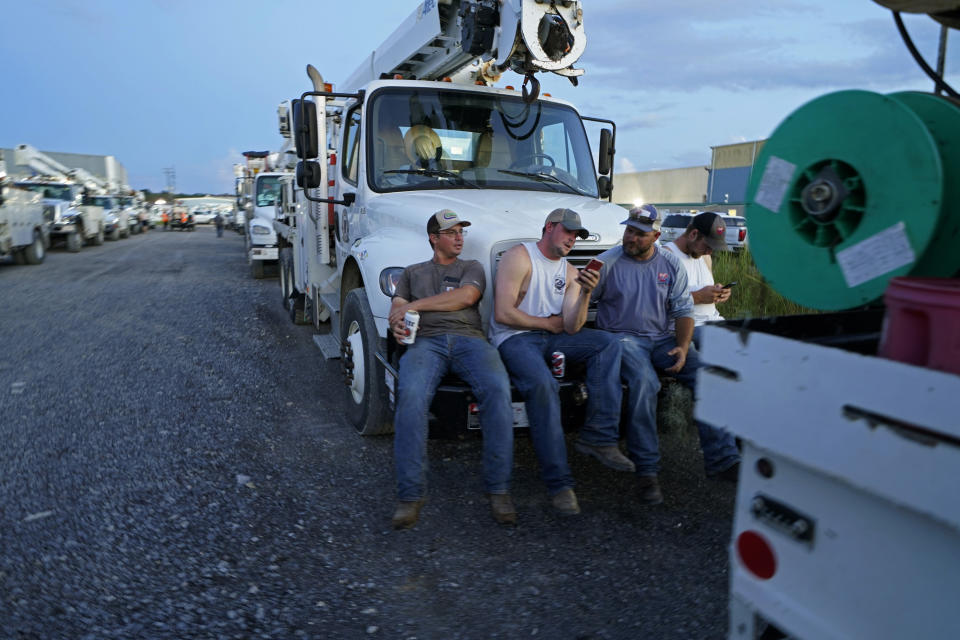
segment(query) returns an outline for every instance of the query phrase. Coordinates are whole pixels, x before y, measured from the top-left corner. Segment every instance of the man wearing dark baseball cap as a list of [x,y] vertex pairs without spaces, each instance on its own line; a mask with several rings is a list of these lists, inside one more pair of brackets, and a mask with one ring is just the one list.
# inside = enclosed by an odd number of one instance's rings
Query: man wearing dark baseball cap
[[730,299],[731,290],[715,283],[712,268],[712,252],[717,251],[725,251],[730,250],[725,240],[726,226],[722,216],[712,212],[704,212],[694,216],[684,233],[674,241],[663,246],[665,250],[674,253],[680,260],[686,270],[694,305],[694,319],[695,325],[693,342],[699,350],[701,328],[705,323],[724,320],[715,306]]
[[[696,347],[691,342],[694,330],[693,305],[686,272],[679,258],[659,246],[661,214],[654,205],[643,205],[630,209],[621,243],[598,256],[604,263],[592,295],[597,304],[596,326],[617,335],[621,344],[621,378],[627,385],[626,411],[630,417],[626,427],[627,449],[638,479],[636,496],[643,505],[655,505],[664,501],[658,479],[660,457],[656,422],[657,397],[660,387],[659,372],[673,377],[695,392],[696,375],[701,363]],[[697,421],[706,474],[726,479],[735,477],[739,467],[740,456],[733,437],[729,432]]]

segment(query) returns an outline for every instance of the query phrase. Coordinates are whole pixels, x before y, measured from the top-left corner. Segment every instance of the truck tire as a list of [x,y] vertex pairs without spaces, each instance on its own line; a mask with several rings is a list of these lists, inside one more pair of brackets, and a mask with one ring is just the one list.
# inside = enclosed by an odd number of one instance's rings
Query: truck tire
[[26,260],[23,249],[15,249],[10,253],[16,265],[26,265]]
[[254,279],[264,279],[264,261],[260,260],[251,260],[251,274]]
[[101,226],[98,231],[96,235],[91,238],[91,243],[96,246],[100,246],[104,244],[105,237],[105,233],[103,227]]
[[109,233],[108,239],[115,242],[119,240],[121,236],[121,231],[117,228],[114,229],[114,230]]
[[78,232],[74,232],[67,235],[66,242],[66,247],[69,252],[79,252],[82,246],[82,240],[81,236]]
[[365,436],[393,433],[392,417],[389,413],[389,406],[384,387],[384,374],[382,366],[375,355],[382,342],[377,332],[373,317],[363,287],[348,292],[344,303],[341,323],[342,349],[341,361],[343,365],[347,383],[347,417],[358,433]]
[[27,264],[34,265],[42,263],[45,258],[45,248],[42,233],[38,230],[34,230],[33,235],[33,243],[22,250],[22,254]]

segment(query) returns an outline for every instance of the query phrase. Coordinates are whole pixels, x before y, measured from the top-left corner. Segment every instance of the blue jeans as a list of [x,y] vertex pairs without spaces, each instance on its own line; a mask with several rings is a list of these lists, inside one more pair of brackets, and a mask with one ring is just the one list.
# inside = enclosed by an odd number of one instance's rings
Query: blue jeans
[[479,401],[479,415],[483,438],[483,479],[487,493],[508,494],[513,461],[513,416],[509,378],[496,349],[483,338],[447,334],[440,336],[418,337],[400,359],[394,425],[395,432],[394,447],[398,500],[413,501],[424,498],[426,490],[428,412],[440,380],[449,372],[453,372],[468,384]]
[[[629,420],[627,431],[628,457],[635,463],[637,476],[656,475],[659,465],[659,457],[656,415],[657,400],[660,384],[657,370],[664,370],[674,364],[676,358],[667,353],[676,346],[676,339],[671,336],[657,340],[621,333],[617,335],[622,346],[622,358],[621,375],[623,382],[628,385],[627,413]],[[734,438],[729,432],[696,420],[707,475],[717,473],[725,470],[741,459]],[[679,373],[669,374],[696,394],[696,372],[702,365],[696,347],[691,343],[684,366]]]
[[553,351],[563,352],[567,364],[582,362],[587,366],[586,386],[588,393],[585,424],[580,430],[579,439],[589,444],[605,445],[618,443],[622,390],[618,374],[620,367],[620,344],[615,335],[603,331],[584,329],[575,334],[554,334],[543,331],[529,331],[509,337],[499,347],[500,354],[514,384],[524,400],[534,446],[541,469],[541,475],[551,496],[574,486],[569,467],[562,424],[558,381],[552,375],[546,360]]

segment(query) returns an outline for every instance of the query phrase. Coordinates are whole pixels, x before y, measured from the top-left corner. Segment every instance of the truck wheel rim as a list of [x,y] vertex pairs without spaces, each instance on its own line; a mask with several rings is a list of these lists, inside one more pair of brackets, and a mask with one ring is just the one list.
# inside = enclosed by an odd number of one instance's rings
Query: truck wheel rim
[[352,352],[353,376],[349,388],[353,399],[356,404],[362,404],[365,399],[365,370],[364,366],[365,358],[362,337],[359,332],[359,323],[355,321],[350,323],[347,332],[347,339],[351,346]]

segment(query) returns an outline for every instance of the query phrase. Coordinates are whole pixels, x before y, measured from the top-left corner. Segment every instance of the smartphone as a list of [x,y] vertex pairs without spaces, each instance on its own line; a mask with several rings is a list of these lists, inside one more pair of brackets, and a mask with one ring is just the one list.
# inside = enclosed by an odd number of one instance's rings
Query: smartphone
[[594,258],[586,265],[585,269],[588,270],[600,271],[604,263],[604,262],[596,258]]
[[728,289],[737,285],[739,283],[736,281],[734,281],[724,285],[723,286],[722,288],[727,289]]

